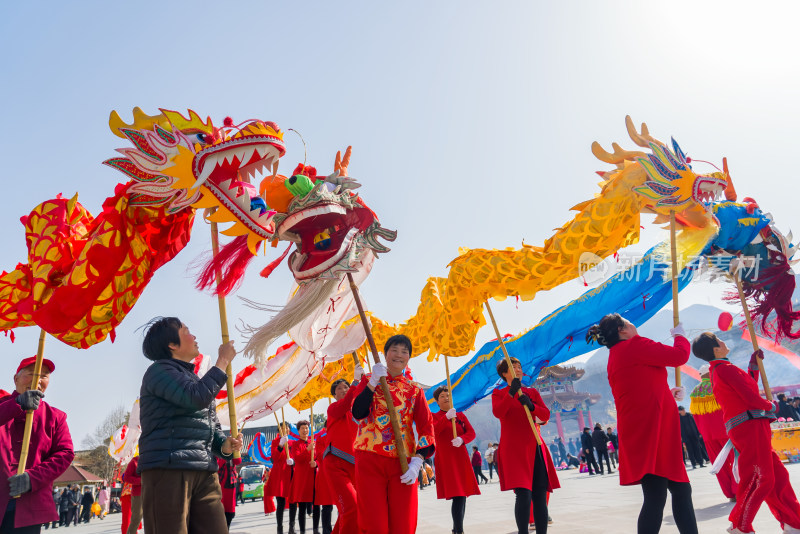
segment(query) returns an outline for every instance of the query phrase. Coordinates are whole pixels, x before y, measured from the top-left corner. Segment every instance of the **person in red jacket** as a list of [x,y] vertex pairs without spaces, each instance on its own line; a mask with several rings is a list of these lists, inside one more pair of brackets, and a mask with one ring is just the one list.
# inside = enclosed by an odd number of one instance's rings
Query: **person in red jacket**
[[[713,393],[710,377],[710,368],[707,364],[698,369],[702,380],[692,391],[690,395],[690,409],[700,433],[712,464],[720,453],[728,440],[722,411]],[[716,476],[723,494],[731,501],[735,501],[737,485],[732,472],[733,459],[729,457],[721,470]]]
[[219,469],[218,474],[222,493],[221,500],[224,508],[228,529],[235,516],[238,487],[241,478],[237,476],[236,466],[241,464],[241,458],[234,458],[227,460],[221,458],[217,458],[217,463]]
[[617,411],[620,452],[619,472],[621,485],[642,485],[643,503],[638,520],[638,533],[657,533],[660,529],[668,490],[672,497],[673,515],[680,534],[694,534],[698,532],[691,494],[691,488],[684,464],[679,415],[675,401],[685,398],[682,388],[669,389],[667,368],[683,365],[688,361],[690,345],[680,324],[671,330],[674,341],[674,348],[639,336],[635,326],[617,314],[609,314],[588,330],[586,342],[596,341],[610,349],[607,371]]
[[[137,473],[139,456],[134,456],[127,466],[124,475],[124,481],[126,485],[130,484],[130,507],[127,525],[123,531],[123,534],[136,534],[140,527],[143,516],[143,510],[141,494],[141,476]],[[126,520],[123,516],[123,524]]]
[[[67,470],[74,457],[73,444],[66,421],[66,414],[41,400],[49,384],[49,378],[55,367],[50,360],[44,359],[40,374],[34,382],[35,356],[21,360],[14,377],[15,391],[0,401],[0,468],[2,475],[0,486],[0,532],[27,534],[40,532],[41,524],[58,521],[59,516],[55,506],[52,490],[54,480]],[[27,410],[33,410],[33,425],[25,470],[21,475],[17,474]]]
[[[451,500],[451,513],[453,520],[453,534],[463,534],[463,524],[467,496],[480,495],[477,481],[470,464],[470,458],[465,445],[476,438],[475,432],[466,416],[453,408],[449,391],[446,387],[438,387],[432,395],[440,409],[433,416],[435,439],[437,445],[435,460],[437,478],[436,483],[437,498]],[[453,436],[453,421],[454,419],[457,437]]]
[[[289,455],[288,438],[289,426],[284,422],[279,429],[278,435],[272,440],[270,448],[273,467],[264,490],[266,496],[275,497],[276,503],[277,534],[283,534],[283,518],[291,485],[293,460]],[[293,520],[291,526],[293,531]]]
[[301,534],[305,533],[306,516],[311,512],[314,490],[314,473],[317,465],[313,455],[314,443],[313,437],[309,437],[310,425],[309,421],[301,420],[296,425],[299,438],[291,445],[291,455],[293,460],[294,470],[289,496],[290,510],[290,533],[294,530],[294,521],[296,513]]
[[263,499],[264,512],[266,516],[276,511],[276,509],[273,497],[268,494],[266,490],[270,476],[271,472],[270,468],[266,467],[263,475],[262,476],[262,481],[264,484]]
[[539,534],[547,532],[548,520],[547,494],[560,487],[554,464],[547,447],[539,444],[525,412],[526,406],[537,424],[544,424],[550,419],[550,412],[535,388],[523,387],[519,377],[524,377],[520,361],[515,358],[511,358],[513,368],[509,368],[508,362],[504,359],[497,364],[497,373],[509,387],[496,388],[492,393],[492,414],[501,421],[501,437],[496,455],[501,491],[513,490],[516,496],[515,509],[515,519],[520,534],[527,534],[532,504],[534,520]]
[[313,524],[315,534],[317,534],[321,513],[322,527],[322,534],[330,534],[333,532],[332,525],[332,510],[335,503],[335,499],[333,494],[329,487],[324,459],[324,455],[328,445],[329,437],[325,434],[317,439],[314,451],[317,466],[314,483],[314,495]]
[[[416,531],[418,508],[417,480],[425,458],[429,458],[435,450],[432,417],[423,391],[406,376],[405,371],[412,352],[411,340],[403,335],[395,335],[388,339],[384,347],[386,366],[379,363],[373,364],[371,376],[359,384],[351,412],[354,418],[359,421],[359,428],[354,445],[356,465],[356,484],[358,488],[358,518],[360,528],[370,534],[412,534]],[[402,473],[394,441],[394,436],[383,391],[376,391],[381,377],[385,377],[393,403],[396,407],[404,446],[408,455],[408,469]]]
[[777,406],[761,397],[757,383],[744,371],[731,364],[726,357],[729,351],[725,343],[709,331],[697,337],[692,344],[692,352],[699,358],[709,363],[713,392],[722,410],[729,438],[738,454],[739,483],[734,506],[728,518],[732,524],[728,531],[737,534],[754,532],[752,522],[762,503],[766,502],[773,515],[780,523],[784,533],[800,533],[800,504],[791,485],[788,473],[778,456],[772,448],[770,421],[776,417]]
[[[338,516],[334,531],[340,534],[359,534],[356,490],[355,483],[355,464],[353,444],[359,427],[352,417],[351,410],[357,389],[342,378],[331,383],[331,393],[335,400],[327,409],[327,430],[328,444],[324,453],[324,467],[329,487],[333,495],[338,512]],[[356,385],[363,375],[363,369],[357,365],[354,372],[354,381],[352,385]]]

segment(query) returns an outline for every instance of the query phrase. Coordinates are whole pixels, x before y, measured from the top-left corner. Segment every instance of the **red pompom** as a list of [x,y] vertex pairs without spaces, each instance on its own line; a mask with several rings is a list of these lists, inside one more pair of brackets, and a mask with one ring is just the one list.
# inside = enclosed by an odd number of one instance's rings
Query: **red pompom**
[[205,265],[200,274],[195,286],[202,291],[212,288],[216,282],[216,273],[221,272],[221,281],[214,291],[216,295],[226,296],[238,288],[243,280],[247,266],[254,257],[247,247],[247,236],[238,236],[224,246],[212,260]]
[[233,119],[229,116],[224,118],[223,125],[227,127],[232,127],[234,123],[233,124]]
[[291,175],[304,175],[313,180],[316,178],[317,174],[315,167],[299,163]]

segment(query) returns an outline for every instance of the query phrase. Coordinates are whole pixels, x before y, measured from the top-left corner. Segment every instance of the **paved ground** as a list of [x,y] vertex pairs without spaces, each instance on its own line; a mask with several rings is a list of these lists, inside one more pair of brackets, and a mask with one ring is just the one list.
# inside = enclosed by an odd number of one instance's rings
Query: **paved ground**
[[[553,534],[635,533],[637,516],[641,503],[640,487],[620,487],[616,474],[589,477],[574,470],[559,474],[562,486],[551,499],[550,508],[554,523],[548,528]],[[487,534],[512,534],[516,532],[513,520],[513,493],[500,493],[496,478],[494,483],[480,486],[483,495],[468,499],[465,532]],[[706,469],[689,470],[700,534],[724,533],[728,525],[727,516],[732,506],[722,494],[714,479]],[[435,499],[435,487],[429,487],[420,492],[420,508],[418,534],[432,534],[449,533],[451,529],[449,503]],[[248,503],[239,507],[231,528],[231,534],[271,534],[276,532],[274,515],[264,518],[262,502]],[[70,528],[67,532],[86,534],[115,534],[120,532],[120,515],[114,514],[101,521],[96,519],[89,524]],[[780,533],[780,528],[764,505],[754,524],[757,533]],[[677,533],[668,504],[661,533]],[[787,465],[795,488],[800,488],[800,464]]]

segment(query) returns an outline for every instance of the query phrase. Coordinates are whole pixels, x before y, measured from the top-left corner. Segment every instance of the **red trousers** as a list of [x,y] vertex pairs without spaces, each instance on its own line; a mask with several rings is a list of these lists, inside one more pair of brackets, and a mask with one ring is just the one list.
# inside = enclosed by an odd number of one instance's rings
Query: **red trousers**
[[333,494],[338,512],[338,517],[333,530],[333,534],[360,534],[358,523],[357,497],[355,483],[355,465],[330,454],[324,458],[324,467],[331,493]]
[[263,495],[263,499],[264,511],[265,515],[272,513],[276,511],[276,507],[272,496]]
[[739,454],[738,461],[739,483],[736,497],[737,501],[729,517],[734,527],[743,532],[753,532],[752,522],[762,503],[766,502],[771,512],[780,523],[782,528],[786,525],[800,529],[800,505],[790,483],[788,472],[772,448],[770,427],[768,419],[754,419],[741,424],[729,431],[729,436]]
[[[721,471],[716,476],[724,496],[730,499],[736,497],[737,487],[738,486],[734,479],[732,472],[733,462],[734,455],[730,454]],[[715,460],[725,445],[727,440],[708,439],[704,439],[705,446],[712,464]]]
[[120,497],[122,520],[121,530],[122,534],[127,534],[127,532],[131,517],[131,496],[130,494]]
[[358,522],[363,534],[414,534],[416,530],[418,510],[418,482],[408,486],[400,481],[401,472],[399,460],[369,452],[355,451],[355,478],[358,491]]

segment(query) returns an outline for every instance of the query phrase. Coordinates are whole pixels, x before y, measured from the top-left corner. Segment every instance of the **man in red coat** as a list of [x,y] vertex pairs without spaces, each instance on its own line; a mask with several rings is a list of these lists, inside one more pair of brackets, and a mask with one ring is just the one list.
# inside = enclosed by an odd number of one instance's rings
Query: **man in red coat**
[[[434,435],[437,446],[435,455],[437,499],[452,499],[451,510],[454,534],[463,534],[463,520],[465,515],[466,497],[480,494],[477,481],[472,471],[466,445],[474,440],[476,436],[474,429],[464,414],[455,410],[452,406],[449,390],[445,387],[439,387],[434,392],[433,397],[440,409],[433,415]],[[454,438],[453,431],[454,426],[457,434]]]
[[226,460],[221,458],[217,458],[218,469],[218,475],[221,488],[221,499],[225,512],[226,521],[229,529],[236,512],[236,504],[239,484],[241,483],[241,478],[237,476],[236,466],[241,464],[241,458],[234,458]]
[[800,504],[790,483],[788,473],[778,456],[772,448],[770,422],[774,418],[777,407],[760,396],[758,385],[747,373],[730,363],[726,357],[729,352],[727,346],[712,333],[706,331],[693,341],[692,349],[695,356],[710,363],[710,372],[714,396],[722,409],[729,438],[738,453],[739,482],[735,504],[729,516],[731,524],[729,532],[737,534],[754,532],[752,522],[762,503],[766,502],[771,512],[780,523],[784,533],[800,533]]
[[279,429],[278,435],[271,441],[270,455],[273,466],[264,491],[266,496],[275,497],[276,505],[277,534],[283,534],[283,516],[291,485],[293,459],[289,456],[288,437],[289,426],[284,422]]
[[[68,468],[74,457],[72,441],[66,421],[66,414],[41,400],[49,384],[49,378],[55,367],[50,360],[44,359],[38,382],[34,383],[34,371],[35,357],[22,359],[14,376],[15,390],[12,394],[0,400],[0,464],[4,478],[9,483],[0,483],[0,533],[39,534],[42,524],[58,520],[59,516],[53,499],[52,490],[53,481]],[[26,410],[33,410],[33,425],[25,473],[17,475],[26,416]]]
[[[705,444],[712,465],[727,442],[728,438],[724,422],[723,413],[713,393],[710,375],[710,368],[707,364],[698,369],[702,380],[692,391],[690,395],[690,410]],[[732,473],[733,458],[729,457],[720,472],[716,475],[723,494],[731,501],[735,501],[737,486]]]
[[498,474],[500,479],[501,491],[514,490],[516,495],[515,518],[520,534],[527,533],[532,503],[538,533],[546,534],[548,521],[547,494],[560,486],[548,447],[538,445],[536,436],[528,420],[525,408],[526,406],[537,424],[544,424],[550,419],[550,412],[536,389],[523,387],[519,378],[523,373],[519,360],[511,357],[513,368],[509,369],[508,362],[504,359],[497,364],[497,372],[509,387],[495,389],[492,394],[492,412],[501,422],[501,438],[495,458],[498,462]]
[[[352,416],[351,411],[356,391],[346,380],[340,379],[331,384],[331,392],[335,400],[327,409],[327,429],[328,445],[325,449],[324,458],[324,466],[326,477],[338,511],[338,516],[334,531],[340,534],[359,534],[356,490],[355,483],[355,464],[353,446],[358,427]],[[353,386],[363,377],[363,369],[358,365],[355,369]]]
[[299,437],[291,446],[291,455],[293,460],[294,470],[289,496],[290,510],[290,533],[293,529],[295,512],[298,517],[298,522],[301,534],[305,532],[306,517],[311,512],[314,490],[314,478],[316,466],[316,462],[313,455],[314,445],[313,437],[309,438],[310,428],[310,421],[302,420],[296,424]]

